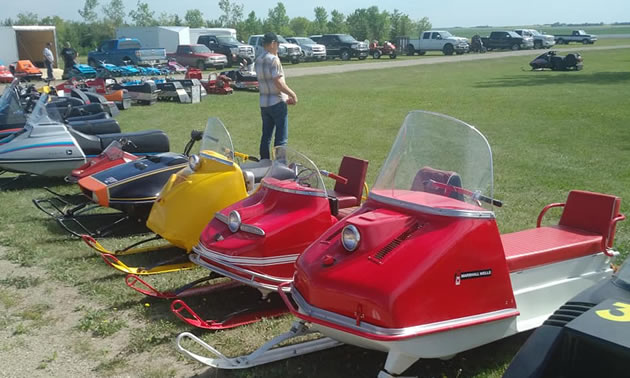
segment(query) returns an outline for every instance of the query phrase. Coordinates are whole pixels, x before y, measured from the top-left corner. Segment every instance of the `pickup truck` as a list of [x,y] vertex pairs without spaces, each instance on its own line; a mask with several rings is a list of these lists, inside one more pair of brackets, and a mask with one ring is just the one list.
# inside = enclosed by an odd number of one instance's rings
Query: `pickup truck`
[[587,34],[584,30],[574,30],[571,35],[555,35],[555,40],[557,44],[567,44],[571,42],[576,42],[586,44],[593,44],[598,40],[596,35]]
[[444,55],[452,55],[454,52],[458,54],[468,53],[470,47],[467,38],[459,37],[454,36],[447,31],[436,30],[424,31],[419,39],[410,39],[406,47],[406,52],[410,57],[416,53],[423,55],[428,51],[442,51]]
[[204,70],[208,67],[211,67],[220,70],[229,63],[226,56],[222,54],[212,52],[209,48],[204,45],[198,44],[193,44],[191,45],[178,45],[176,52],[167,54],[168,58],[176,60],[179,64],[186,66],[192,66]]
[[308,37],[317,43],[326,46],[327,57],[338,57],[342,60],[349,60],[353,57],[357,57],[360,61],[366,59],[369,53],[369,47],[367,43],[358,41],[350,35],[344,34],[326,34],[322,35],[315,35]]
[[534,48],[537,49],[545,48],[549,48],[555,45],[555,40],[553,35],[542,34],[536,30],[532,29],[516,29],[515,32],[520,35],[524,37],[528,36],[533,38],[534,42]]
[[142,48],[140,40],[132,38],[120,38],[122,39],[107,40],[101,43],[97,50],[88,53],[88,64],[94,67],[98,67],[100,62],[104,62],[121,66],[124,65],[130,65],[147,66],[166,63],[167,61],[165,49],[161,48]]
[[241,43],[234,37],[230,35],[200,35],[197,40],[197,44],[201,44],[206,46],[214,52],[222,54],[227,57],[227,66],[230,67],[234,64],[240,62],[240,58],[245,58],[254,61],[255,57],[255,51],[253,46]]
[[488,50],[497,49],[505,49],[518,50],[522,48],[529,48],[533,47],[533,39],[530,37],[523,37],[512,31],[492,31],[489,37],[482,37],[483,46],[485,46]]
[[294,44],[299,45],[302,50],[303,59],[306,60],[320,61],[325,60],[327,56],[326,47],[323,45],[315,43],[312,39],[305,37],[287,37],[287,41]]
[[[302,58],[302,49],[297,45],[289,42],[280,35],[277,35],[279,45],[278,50],[278,57],[283,61],[290,61],[294,64],[298,64]],[[249,37],[248,43],[253,46],[255,46],[255,56],[257,57],[264,53],[264,48],[262,43],[263,35],[253,35]]]

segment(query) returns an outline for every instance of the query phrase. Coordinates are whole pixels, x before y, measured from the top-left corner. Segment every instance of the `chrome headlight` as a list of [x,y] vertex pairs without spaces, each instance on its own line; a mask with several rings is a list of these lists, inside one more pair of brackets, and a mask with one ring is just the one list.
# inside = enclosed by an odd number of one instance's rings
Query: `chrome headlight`
[[189,163],[189,167],[193,172],[197,170],[201,164],[201,160],[199,156],[197,155],[190,155],[188,163]]
[[235,210],[234,210],[232,211],[231,211],[228,217],[228,227],[231,232],[236,232],[240,229],[241,223],[241,218],[239,213]]
[[350,224],[346,225],[342,231],[342,239],[341,237],[342,244],[345,249],[350,252],[356,250],[359,245],[361,237],[359,232],[356,226]]
[[233,54],[237,54],[239,53],[239,49],[236,47],[232,47],[234,48],[230,48],[230,52]]

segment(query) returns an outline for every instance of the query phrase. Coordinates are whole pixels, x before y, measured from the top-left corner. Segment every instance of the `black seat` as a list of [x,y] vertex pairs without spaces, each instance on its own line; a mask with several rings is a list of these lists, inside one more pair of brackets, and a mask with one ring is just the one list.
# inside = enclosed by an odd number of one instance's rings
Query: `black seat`
[[77,122],[93,120],[97,120],[110,118],[109,114],[104,112],[100,113],[90,114],[87,115],[70,117],[64,118],[67,123],[73,122]]
[[77,121],[68,122],[68,125],[75,130],[85,134],[93,135],[100,134],[106,134],[121,133],[120,126],[116,120],[109,118],[104,119],[84,120]]
[[264,159],[257,162],[247,162],[240,165],[241,169],[245,171],[245,170],[253,173],[256,183],[259,183],[262,179],[267,173],[270,167],[271,167],[272,161],[268,159]]
[[123,148],[126,151],[132,153],[151,153],[168,152],[170,148],[167,135],[162,130],[151,130],[129,133],[119,133],[99,135],[89,135],[71,129],[69,130],[83,151],[85,155],[99,155],[112,141],[116,140],[125,139],[129,141]]

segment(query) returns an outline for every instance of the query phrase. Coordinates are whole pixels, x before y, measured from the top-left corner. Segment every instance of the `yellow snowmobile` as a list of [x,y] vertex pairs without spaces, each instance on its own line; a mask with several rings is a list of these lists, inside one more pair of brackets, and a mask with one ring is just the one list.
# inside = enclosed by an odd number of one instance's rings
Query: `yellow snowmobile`
[[[83,236],[83,240],[91,247],[101,253],[104,260],[114,268],[123,272],[143,275],[169,272],[192,268],[197,266],[188,260],[188,254],[198,242],[201,232],[218,211],[246,197],[255,191],[257,185],[271,166],[271,161],[266,159],[259,161],[254,157],[235,151],[229,133],[218,118],[210,118],[207,123],[202,141],[200,154],[191,156],[187,167],[172,175],[162,190],[152,208],[147,221],[147,227],[157,234],[123,249],[111,252],[90,236]],[[140,259],[144,259],[147,265],[139,266],[130,266],[118,258],[119,256],[144,254]],[[142,244],[162,239],[168,242],[157,246],[138,247]]]

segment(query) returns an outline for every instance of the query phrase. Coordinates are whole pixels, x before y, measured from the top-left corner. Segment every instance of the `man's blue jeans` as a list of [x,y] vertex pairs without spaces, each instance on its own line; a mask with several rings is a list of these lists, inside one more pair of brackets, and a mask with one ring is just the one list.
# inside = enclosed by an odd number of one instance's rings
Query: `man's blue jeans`
[[287,104],[283,101],[268,107],[261,107],[262,127],[262,134],[260,146],[260,159],[269,159],[270,157],[269,147],[272,135],[275,129],[274,147],[286,145],[288,140],[288,113]]

